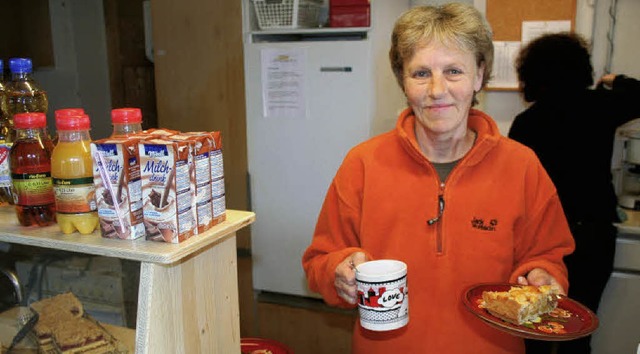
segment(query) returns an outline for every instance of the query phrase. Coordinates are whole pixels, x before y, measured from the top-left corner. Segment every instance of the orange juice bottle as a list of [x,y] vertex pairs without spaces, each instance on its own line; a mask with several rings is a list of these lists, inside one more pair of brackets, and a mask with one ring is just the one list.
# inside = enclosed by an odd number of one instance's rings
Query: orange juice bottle
[[[63,117],[81,115],[85,114],[85,112],[83,108],[65,108],[63,109],[59,109],[55,111],[55,115],[56,121],[60,119]],[[54,147],[57,143],[58,139],[57,133],[53,136],[51,137]]]
[[72,233],[76,230],[82,234],[90,234],[97,228],[98,224],[97,206],[95,200],[95,187],[93,183],[93,165],[90,150],[91,139],[89,134],[90,122],[88,115],[79,113],[75,115],[56,114],[56,123],[58,142],[53,151],[51,162],[51,175],[53,179],[56,205],[56,214],[57,222],[62,232],[66,234]]

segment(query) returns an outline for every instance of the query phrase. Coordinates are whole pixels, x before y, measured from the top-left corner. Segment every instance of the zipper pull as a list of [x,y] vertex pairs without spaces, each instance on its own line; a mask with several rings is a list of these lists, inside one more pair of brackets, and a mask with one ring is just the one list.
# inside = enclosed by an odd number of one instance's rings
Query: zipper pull
[[434,224],[439,221],[443,214],[445,206],[445,202],[442,194],[441,193],[438,197],[439,210],[438,215],[434,218],[427,220],[427,223],[429,226]]

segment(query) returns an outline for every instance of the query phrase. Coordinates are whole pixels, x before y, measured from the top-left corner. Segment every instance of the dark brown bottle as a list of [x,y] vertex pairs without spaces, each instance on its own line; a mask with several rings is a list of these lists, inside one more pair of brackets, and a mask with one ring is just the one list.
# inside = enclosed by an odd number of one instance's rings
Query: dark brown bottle
[[34,225],[43,226],[54,224],[56,220],[55,200],[51,172],[51,158],[53,145],[46,132],[46,117],[44,113],[22,113],[14,115],[14,124],[16,131],[16,140],[11,148],[10,157],[10,164],[13,187],[13,196],[17,217],[21,225],[28,226]]

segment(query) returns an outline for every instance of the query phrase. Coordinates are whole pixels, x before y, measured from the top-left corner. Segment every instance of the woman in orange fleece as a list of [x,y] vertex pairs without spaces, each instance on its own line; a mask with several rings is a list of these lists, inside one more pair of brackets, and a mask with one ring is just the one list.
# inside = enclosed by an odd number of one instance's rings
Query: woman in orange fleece
[[356,307],[356,287],[353,266],[372,259],[397,259],[407,263],[410,294],[410,320],[407,326],[389,332],[374,332],[362,328],[358,322],[354,330],[352,346],[354,353],[478,353],[495,354],[524,352],[523,340],[488,326],[464,308],[462,297],[464,290],[473,284],[487,282],[507,282],[536,285],[553,284],[564,292],[569,288],[563,257],[573,251],[574,244],[555,188],[533,151],[500,135],[494,120],[471,106],[476,103],[475,95],[490,79],[493,57],[491,31],[486,21],[471,5],[447,4],[440,7],[415,7],[401,16],[394,26],[390,54],[391,66],[410,106],[399,115],[395,129],[358,145],[348,153],[330,186],[320,213],[312,242],[302,259],[310,288],[320,293],[328,304],[343,307]]

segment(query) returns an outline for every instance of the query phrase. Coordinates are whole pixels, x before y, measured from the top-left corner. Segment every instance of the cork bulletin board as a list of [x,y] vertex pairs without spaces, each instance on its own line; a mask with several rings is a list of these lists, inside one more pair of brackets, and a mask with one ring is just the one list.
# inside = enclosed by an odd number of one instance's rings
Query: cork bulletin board
[[[523,22],[528,21],[525,36],[528,40],[532,36],[532,27],[542,31],[554,31],[553,27],[559,22],[565,23],[560,27],[575,30],[576,0],[486,0],[486,17],[493,31],[493,37],[495,50],[494,67],[492,79],[487,86],[487,90],[500,91],[517,91],[517,78],[513,63],[522,44],[523,36],[522,30]],[[543,24],[540,30],[540,24],[533,25],[534,21]]]
[[486,17],[492,28],[495,41],[521,41],[521,30],[523,21],[547,21],[570,20],[572,30],[575,26],[576,6],[576,0],[486,0]]

